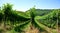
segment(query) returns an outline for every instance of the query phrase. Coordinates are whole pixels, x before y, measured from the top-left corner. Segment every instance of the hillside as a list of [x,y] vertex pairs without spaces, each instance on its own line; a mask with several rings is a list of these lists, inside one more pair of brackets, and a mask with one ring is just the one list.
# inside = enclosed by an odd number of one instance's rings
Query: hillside
[[[53,9],[34,9],[36,10],[32,13],[35,13],[36,16],[42,16],[47,14],[53,11]],[[30,16],[30,10],[26,10],[28,11],[24,12]]]
[[[27,32],[31,33],[36,32],[37,33],[37,32],[41,33],[45,32],[43,33],[57,33],[57,28],[58,30],[57,26],[58,28],[58,22],[60,25],[60,9],[35,9],[35,7],[34,7],[30,9],[25,12],[20,11],[16,10],[13,10],[11,5],[9,4],[7,4],[3,6],[4,7],[0,9],[0,33],[29,33]],[[59,25],[59,27],[60,27],[60,26]]]

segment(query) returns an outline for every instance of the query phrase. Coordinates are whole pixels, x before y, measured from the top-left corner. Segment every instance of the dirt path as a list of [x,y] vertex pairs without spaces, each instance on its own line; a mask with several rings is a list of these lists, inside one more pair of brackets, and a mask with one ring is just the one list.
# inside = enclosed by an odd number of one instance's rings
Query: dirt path
[[58,27],[58,33],[60,33],[60,27]]

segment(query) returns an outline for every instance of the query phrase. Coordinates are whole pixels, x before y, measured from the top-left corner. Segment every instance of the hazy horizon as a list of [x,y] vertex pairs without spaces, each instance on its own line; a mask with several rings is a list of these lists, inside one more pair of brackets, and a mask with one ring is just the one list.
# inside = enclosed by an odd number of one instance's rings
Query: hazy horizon
[[36,7],[34,8],[39,9],[56,9],[60,8],[60,3],[59,5],[60,1],[60,0],[0,0],[0,8],[3,4],[8,3],[13,4],[13,9],[15,9],[21,11],[25,11],[31,8],[35,5]]

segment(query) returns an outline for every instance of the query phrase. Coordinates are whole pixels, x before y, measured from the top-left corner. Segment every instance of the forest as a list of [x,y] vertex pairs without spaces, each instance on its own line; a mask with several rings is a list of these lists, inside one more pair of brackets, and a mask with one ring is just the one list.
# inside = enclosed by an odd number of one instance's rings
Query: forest
[[12,9],[13,5],[8,3],[6,4],[5,4],[1,7],[0,8],[0,33],[60,33],[60,9],[37,9],[34,7],[33,7],[28,10],[25,11],[27,12],[17,11],[19,10],[14,10]]

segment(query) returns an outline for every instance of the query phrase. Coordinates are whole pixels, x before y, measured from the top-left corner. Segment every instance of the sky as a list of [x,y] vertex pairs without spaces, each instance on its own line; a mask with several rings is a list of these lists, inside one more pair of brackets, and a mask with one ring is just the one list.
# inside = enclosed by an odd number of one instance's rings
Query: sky
[[35,6],[36,9],[56,9],[60,8],[60,0],[0,0],[0,7],[4,4],[8,3],[13,4],[13,9],[19,10],[20,11],[24,11],[28,10],[33,7]]

